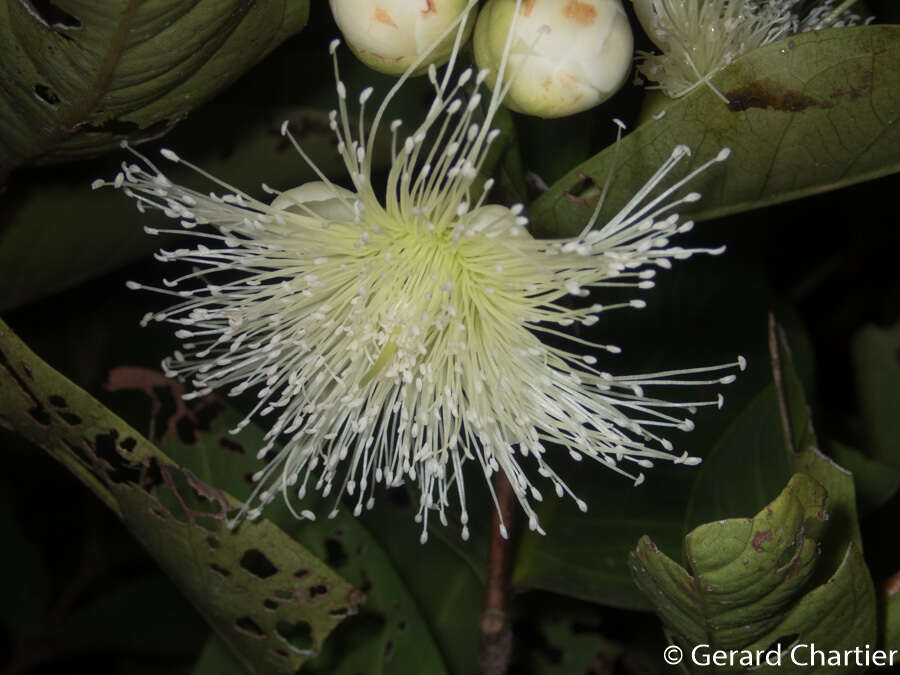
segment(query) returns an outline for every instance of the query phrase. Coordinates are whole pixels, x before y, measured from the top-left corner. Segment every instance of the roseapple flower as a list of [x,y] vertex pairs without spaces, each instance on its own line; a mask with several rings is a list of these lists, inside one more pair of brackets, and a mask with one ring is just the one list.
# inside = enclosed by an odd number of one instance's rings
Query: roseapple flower
[[[156,288],[129,281],[131,289],[148,288],[176,299],[173,307],[148,314],[144,320],[174,324],[182,347],[162,363],[167,374],[189,381],[198,397],[218,389],[234,395],[253,390],[258,401],[235,431],[255,420],[273,419],[258,459],[266,459],[247,507],[252,518],[281,492],[297,517],[316,517],[298,504],[311,488],[335,497],[334,513],[348,500],[355,514],[372,505],[376,487],[418,483],[423,542],[430,513],[444,522],[452,501],[459,508],[463,539],[469,535],[464,465],[477,464],[492,491],[491,475],[504,471],[533,529],[541,530],[531,502],[542,499],[539,481],[586,509],[552,467],[564,461],[589,459],[640,484],[655,461],[695,464],[700,460],[675,450],[663,432],[693,428],[689,415],[697,406],[722,404],[720,394],[675,404],[649,394],[656,387],[727,384],[736,377],[722,371],[746,365],[741,357],[731,364],[633,375],[615,375],[599,367],[621,349],[570,334],[566,327],[595,324],[601,312],[645,306],[642,298],[602,306],[590,294],[606,287],[651,289],[655,272],[696,253],[720,253],[722,249],[685,249],[671,240],[692,227],[673,212],[700,195],[681,191],[697,174],[728,157],[725,150],[673,183],[666,178],[690,153],[680,145],[617,216],[598,224],[599,207],[581,233],[571,238],[539,240],[529,234],[523,206],[489,203],[492,179],[473,187],[498,132],[490,127],[507,90],[497,87],[485,102],[479,92],[489,72],[456,67],[467,18],[463,14],[446,30],[455,35],[449,64],[440,76],[433,63],[428,71],[435,95],[423,119],[406,133],[400,120],[384,122],[385,107],[417,64],[413,63],[366,123],[371,87],[357,94],[359,125],[351,124],[348,92],[338,73],[337,41],[332,42],[338,103],[330,121],[351,187],[338,186],[320,172],[320,180],[278,192],[269,204],[224,183],[164,148],[163,158],[190,166],[226,192],[207,193],[172,183],[156,165],[133,149],[138,163],[126,164],[110,184],[135,200],[139,210],[156,209],[180,224],[172,229],[146,228],[150,234],[177,232],[193,239],[190,247],[160,251],[160,261],[190,263],[194,268]],[[385,189],[372,183],[374,140],[386,126],[392,142],[392,162]],[[506,75],[515,32],[511,29],[497,79]],[[314,166],[286,124],[281,128],[303,158]]]

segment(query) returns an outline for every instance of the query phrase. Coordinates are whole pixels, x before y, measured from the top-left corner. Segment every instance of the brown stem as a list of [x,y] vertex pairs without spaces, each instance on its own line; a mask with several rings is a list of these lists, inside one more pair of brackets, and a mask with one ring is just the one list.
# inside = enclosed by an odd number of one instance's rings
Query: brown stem
[[480,624],[479,675],[504,675],[509,664],[512,648],[512,634],[507,609],[510,593],[510,561],[512,549],[509,539],[500,535],[501,521],[505,526],[508,534],[512,536],[515,501],[513,490],[505,474],[500,471],[495,474],[493,485],[499,507],[499,513],[495,510],[492,515],[492,533],[490,541],[488,571],[483,614]]

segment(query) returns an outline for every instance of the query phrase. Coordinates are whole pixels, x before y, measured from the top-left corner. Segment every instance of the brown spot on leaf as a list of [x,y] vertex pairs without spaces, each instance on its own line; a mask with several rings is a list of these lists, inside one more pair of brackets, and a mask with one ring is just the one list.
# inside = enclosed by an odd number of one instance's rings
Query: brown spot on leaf
[[772,539],[773,536],[770,530],[756,532],[751,543],[752,547],[758,552],[764,552],[763,543]]
[[832,103],[824,106],[816,99],[801,92],[789,90],[770,85],[766,86],[759,82],[754,82],[743,87],[725,93],[729,109],[734,112],[744,111],[751,108],[770,109],[786,112],[801,112],[811,107],[831,107]]
[[533,10],[534,6],[536,0],[524,0],[521,11],[522,15],[526,16],[530,16]]
[[376,22],[382,23],[396,29],[398,28],[397,24],[393,20],[389,13],[382,8],[379,7],[375,9],[374,16]]
[[568,19],[574,21],[582,26],[588,26],[594,23],[596,19],[597,11],[592,5],[576,0],[570,0],[563,10],[563,15]]
[[818,99],[803,92],[789,89],[777,83],[767,79],[752,82],[742,87],[725,92],[729,109],[734,112],[744,111],[751,108],[770,109],[786,112],[801,112],[813,107],[827,109],[832,107],[842,100],[854,101],[870,93],[872,86],[872,74],[870,69],[863,69],[853,74],[852,80],[854,84],[834,91],[825,99]]
[[434,0],[426,0],[426,8],[421,11],[422,16],[427,16],[427,15],[436,11],[436,6],[435,8]]

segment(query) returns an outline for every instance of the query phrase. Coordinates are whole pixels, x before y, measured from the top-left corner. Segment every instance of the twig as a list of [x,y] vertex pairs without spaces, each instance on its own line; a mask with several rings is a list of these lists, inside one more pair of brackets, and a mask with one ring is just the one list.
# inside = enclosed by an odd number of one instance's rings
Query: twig
[[510,561],[512,549],[510,539],[501,536],[500,530],[501,522],[505,524],[507,533],[512,536],[515,498],[512,487],[503,471],[495,473],[493,484],[499,510],[492,513],[492,534],[490,542],[488,570],[483,614],[480,624],[479,675],[503,675],[506,671],[510,660],[512,648],[512,633],[507,610],[510,592]]

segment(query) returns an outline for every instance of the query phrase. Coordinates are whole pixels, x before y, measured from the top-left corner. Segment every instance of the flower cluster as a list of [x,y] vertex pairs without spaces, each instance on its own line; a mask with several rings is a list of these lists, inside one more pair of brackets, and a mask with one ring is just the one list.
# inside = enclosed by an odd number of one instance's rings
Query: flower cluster
[[[666,179],[691,153],[681,145],[610,222],[597,223],[599,208],[578,237],[537,241],[529,233],[523,207],[487,203],[493,180],[477,181],[497,132],[490,126],[507,90],[500,86],[484,101],[480,92],[488,73],[456,65],[467,19],[465,12],[448,28],[455,44],[443,75],[432,65],[427,72],[435,94],[423,121],[404,134],[401,120],[384,123],[386,106],[417,63],[413,63],[365,124],[371,87],[358,94],[358,126],[351,122],[347,90],[338,70],[337,41],[331,44],[339,104],[330,121],[352,187],[341,187],[326,178],[279,193],[268,203],[227,185],[165,148],[163,158],[190,166],[225,191],[206,193],[177,185],[140,152],[111,182],[95,181],[94,186],[113,185],[135,200],[139,210],[154,209],[179,222],[180,228],[146,228],[148,232],[190,234],[192,246],[159,252],[160,261],[189,263],[195,268],[157,288],[130,281],[131,289],[147,288],[176,298],[174,306],[144,318],[175,325],[183,347],[163,362],[168,375],[189,380],[197,397],[219,389],[233,395],[254,391],[258,401],[235,432],[255,418],[274,418],[258,457],[268,461],[256,475],[250,518],[281,492],[298,517],[314,518],[312,511],[293,506],[310,488],[335,497],[334,513],[347,500],[356,514],[372,506],[376,487],[418,482],[424,542],[430,513],[444,522],[452,501],[459,505],[463,537],[468,537],[464,467],[474,462],[488,480],[501,470],[507,476],[532,528],[541,531],[532,503],[542,497],[533,469],[562,497],[567,493],[586,509],[552,467],[560,461],[590,459],[641,484],[644,470],[660,459],[694,465],[699,459],[674,452],[663,431],[693,428],[688,414],[698,406],[723,404],[720,394],[695,402],[671,403],[648,394],[657,385],[724,385],[736,377],[721,371],[746,366],[742,358],[726,365],[633,375],[614,375],[600,368],[600,360],[621,350],[615,345],[593,343],[566,331],[572,324],[593,325],[601,312],[645,305],[642,299],[602,306],[590,298],[592,288],[651,289],[655,272],[696,253],[719,254],[722,249],[686,249],[672,239],[692,227],[673,212],[700,195],[682,190],[697,174],[727,158],[727,149],[674,182]],[[372,154],[383,124],[390,128],[392,162],[384,191],[373,186]],[[315,167],[285,123],[281,130],[305,160]],[[507,40],[497,79],[503,83],[512,40]]]

